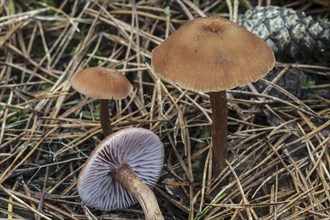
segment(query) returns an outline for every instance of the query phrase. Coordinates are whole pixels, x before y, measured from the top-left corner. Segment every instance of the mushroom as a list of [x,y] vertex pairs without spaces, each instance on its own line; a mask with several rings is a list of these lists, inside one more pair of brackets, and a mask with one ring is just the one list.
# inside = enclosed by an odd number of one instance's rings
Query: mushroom
[[127,128],[114,133],[105,138],[93,151],[90,155],[79,175],[77,186],[78,192],[83,202],[92,207],[103,210],[110,210],[129,207],[138,201],[144,211],[146,219],[163,219],[163,217],[154,194],[150,188],[156,184],[160,175],[163,166],[164,154],[164,147],[158,136],[151,131],[141,128]]
[[156,74],[161,78],[178,85],[186,89],[209,93],[212,111],[212,140],[213,170],[217,176],[226,166],[227,136],[227,108],[226,89],[231,89],[238,86],[242,86],[259,79],[267,73],[274,67],[275,61],[272,50],[260,39],[256,36],[232,22],[224,18],[216,16],[202,18],[197,18],[185,24],[166,39],[152,51],[152,66]]
[[101,67],[93,67],[85,69],[79,71],[72,77],[71,82],[72,87],[79,92],[85,95],[93,98],[100,99],[100,120],[102,129],[105,136],[107,136],[112,133],[112,129],[111,122],[109,118],[109,107],[108,109],[109,99],[119,100],[123,99],[129,95],[133,88],[131,84],[123,74],[114,69],[107,68]]

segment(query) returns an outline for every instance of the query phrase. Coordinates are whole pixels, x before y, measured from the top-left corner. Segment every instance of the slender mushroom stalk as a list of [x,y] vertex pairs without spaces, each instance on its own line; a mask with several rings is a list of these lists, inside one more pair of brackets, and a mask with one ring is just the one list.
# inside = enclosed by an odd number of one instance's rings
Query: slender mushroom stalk
[[104,136],[107,136],[112,133],[113,130],[111,125],[111,121],[109,117],[109,108],[108,104],[110,99],[118,100],[126,98],[132,90],[133,88],[131,84],[123,74],[114,69],[110,69],[102,67],[93,67],[78,71],[71,79],[71,84],[73,88],[84,95],[98,99],[100,99],[100,120],[101,126]]
[[94,150],[90,155],[79,175],[77,186],[78,192],[83,202],[93,207],[103,210],[110,210],[129,207],[138,201],[144,211],[146,219],[153,220],[164,219],[159,207],[155,196],[150,188],[156,184],[160,175],[163,166],[164,154],[164,148],[162,143],[158,137],[152,132],[148,130],[140,128],[127,128],[114,133],[106,137]]
[[129,165],[125,164],[123,166],[116,170],[111,173],[112,177],[117,181],[129,192],[137,199],[143,210],[145,215],[145,218],[149,220],[164,219],[161,212],[156,198],[154,194],[150,188],[146,186],[130,167]]
[[152,66],[156,74],[162,78],[190,90],[209,93],[211,102],[212,114],[212,146],[213,158],[212,156],[214,175],[216,176],[226,167],[227,131],[227,104],[225,90],[248,84],[261,78],[273,68],[275,63],[274,55],[271,49],[258,37],[225,18],[214,16],[210,17],[198,18],[188,22],[173,33],[152,51]]
[[100,120],[101,126],[104,136],[107,136],[111,134],[112,132],[112,128],[111,121],[109,117],[109,100],[104,99],[100,99]]
[[227,110],[227,103],[226,92],[227,91],[223,90],[218,92],[212,92],[208,93],[210,97],[210,101],[212,112],[212,147],[213,165],[214,173],[219,173],[226,167],[227,149],[227,120],[228,115]]

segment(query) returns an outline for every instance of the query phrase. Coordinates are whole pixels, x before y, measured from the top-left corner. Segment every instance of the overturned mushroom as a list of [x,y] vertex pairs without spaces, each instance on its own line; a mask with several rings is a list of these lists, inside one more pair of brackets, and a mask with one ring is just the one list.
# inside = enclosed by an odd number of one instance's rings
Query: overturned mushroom
[[79,71],[72,77],[71,82],[72,87],[79,92],[87,96],[94,98],[100,99],[100,119],[102,130],[105,136],[107,136],[112,133],[112,129],[111,122],[109,118],[109,109],[108,105],[110,99],[118,100],[123,99],[129,95],[133,88],[131,84],[124,75],[116,70],[102,67],[93,67]]
[[144,211],[146,219],[163,219],[163,217],[154,194],[150,188],[156,184],[160,175],[163,166],[164,150],[163,145],[158,136],[148,130],[140,128],[127,128],[114,133],[105,138],[94,150],[88,159],[79,175],[77,186],[78,192],[83,202],[92,207],[103,210],[110,210],[128,207],[134,204],[138,201]]

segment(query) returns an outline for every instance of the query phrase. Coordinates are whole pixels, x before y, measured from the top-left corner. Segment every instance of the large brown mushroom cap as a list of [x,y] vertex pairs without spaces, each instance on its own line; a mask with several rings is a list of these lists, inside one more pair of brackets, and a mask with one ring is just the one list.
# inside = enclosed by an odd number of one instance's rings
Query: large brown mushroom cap
[[160,77],[169,81],[175,83],[184,88],[198,91],[209,92],[223,90],[245,85],[260,78],[273,68],[275,62],[272,50],[258,37],[225,18],[212,16],[214,17],[198,18],[185,24],[171,35],[161,44],[152,51],[152,65],[154,70]]
[[91,68],[84,69],[78,72],[72,77],[71,84],[74,89],[83,94],[87,96],[99,99],[113,99],[117,100],[125,98],[131,92],[133,88],[131,84],[123,74],[114,69],[107,68],[101,67],[93,67]]

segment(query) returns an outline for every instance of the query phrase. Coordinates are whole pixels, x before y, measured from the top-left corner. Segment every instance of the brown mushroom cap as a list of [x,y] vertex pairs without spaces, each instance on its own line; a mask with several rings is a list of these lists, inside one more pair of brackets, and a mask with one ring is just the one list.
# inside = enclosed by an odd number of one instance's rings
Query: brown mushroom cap
[[185,24],[171,35],[161,44],[152,51],[152,66],[155,71],[160,77],[169,81],[175,83],[184,88],[197,91],[212,92],[229,89],[239,86],[245,85],[251,82],[259,79],[274,67],[275,61],[272,50],[258,37],[225,18],[213,16],[205,18],[197,18]]
[[126,98],[133,88],[131,84],[125,76],[121,73],[114,69],[107,68],[101,67],[93,67],[91,68],[84,69],[78,72],[72,77],[71,82],[72,87],[79,92],[87,96],[99,99],[114,99],[116,100]]

